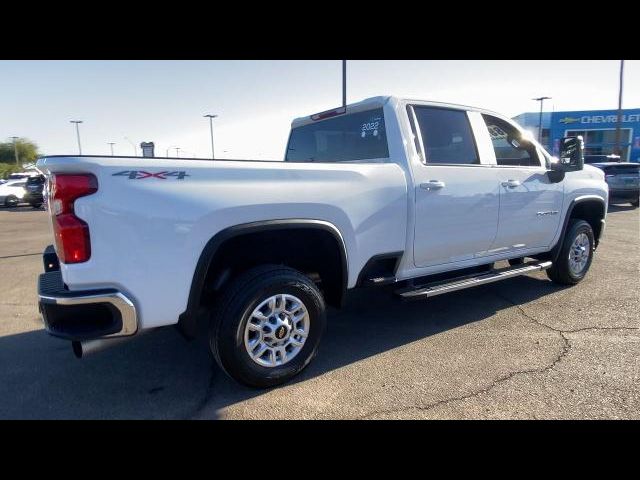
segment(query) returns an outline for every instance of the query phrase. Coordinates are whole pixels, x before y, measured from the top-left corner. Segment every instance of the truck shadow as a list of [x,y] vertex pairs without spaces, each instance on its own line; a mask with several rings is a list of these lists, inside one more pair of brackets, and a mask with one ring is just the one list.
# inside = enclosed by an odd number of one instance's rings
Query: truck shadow
[[[205,338],[199,338],[192,342],[185,342],[174,328],[163,328],[81,360],[74,358],[69,343],[49,336],[42,330],[0,337],[0,418],[42,419],[57,418],[71,419],[84,418],[100,419],[115,418],[217,418],[222,408],[270,392],[243,387],[228,378],[214,363],[208,351]],[[390,289],[353,291],[342,311],[329,311],[329,326],[314,362],[288,385],[297,385],[341,367],[415,341],[468,324],[485,320],[501,310],[513,306],[503,296],[519,303],[527,302],[562,289],[547,280],[530,277],[520,277],[508,281],[453,293],[425,301],[403,303],[391,297]]]

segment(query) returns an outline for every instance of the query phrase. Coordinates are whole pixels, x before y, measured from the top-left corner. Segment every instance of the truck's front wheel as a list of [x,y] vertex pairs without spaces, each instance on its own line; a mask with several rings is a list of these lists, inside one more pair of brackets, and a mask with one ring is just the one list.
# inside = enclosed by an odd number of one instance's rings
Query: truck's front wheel
[[211,317],[210,340],[211,351],[222,369],[234,379],[248,386],[263,388],[277,385],[286,382],[306,367],[315,355],[326,324],[325,305],[322,295],[311,280],[294,269],[276,265],[256,267],[238,276],[223,292]]
[[565,285],[573,285],[578,283],[584,278],[590,267],[593,257],[595,241],[593,231],[590,225],[586,221],[577,219],[572,219],[569,224],[557,261],[546,271],[548,276],[553,282]]

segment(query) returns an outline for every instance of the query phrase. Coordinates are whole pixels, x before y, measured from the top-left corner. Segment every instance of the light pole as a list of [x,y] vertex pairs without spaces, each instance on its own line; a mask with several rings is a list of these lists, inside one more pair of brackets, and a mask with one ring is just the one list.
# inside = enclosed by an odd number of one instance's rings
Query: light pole
[[176,157],[179,158],[179,155],[180,147],[175,147],[176,153]]
[[342,60],[342,96],[343,102],[342,100],[343,107],[346,106],[346,60]]
[[113,147],[115,144],[114,142],[108,142],[108,145],[110,145],[111,155],[112,156],[114,156],[114,152]]
[[82,155],[81,144],[80,139],[79,128],[79,124],[84,122],[80,120],[71,120],[70,123],[74,123],[76,128],[77,139],[79,152],[79,155]]
[[174,145],[167,147],[165,156],[168,158],[169,156],[169,150],[173,148],[176,148],[176,146]]
[[212,160],[215,160],[214,149],[213,131],[212,120],[215,118],[219,116],[217,115],[207,114],[202,117],[209,118],[210,128],[211,143],[212,155]]
[[17,140],[20,138],[16,136],[12,136],[14,137],[10,137],[13,139],[14,149],[14,153],[16,164],[17,166],[19,163],[19,156],[17,146]]
[[541,102],[540,103],[539,123],[538,126],[538,142],[541,143],[542,133],[542,122],[543,104],[544,100],[553,98],[544,96],[543,97],[533,98],[533,100]]
[[135,144],[129,138],[125,136],[124,139],[128,141],[133,147],[134,151],[134,156],[137,156],[137,148]]
[[620,146],[621,132],[622,110],[623,83],[624,60],[620,60],[619,85],[619,91],[618,106],[616,127],[615,140],[616,145],[615,149],[615,153],[620,156],[619,161],[623,161],[622,156],[622,150]]

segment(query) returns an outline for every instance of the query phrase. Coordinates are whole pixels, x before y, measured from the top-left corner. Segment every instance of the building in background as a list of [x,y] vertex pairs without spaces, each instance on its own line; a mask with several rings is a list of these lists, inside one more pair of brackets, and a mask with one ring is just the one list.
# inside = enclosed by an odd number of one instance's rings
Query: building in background
[[143,157],[154,157],[154,148],[155,146],[153,142],[142,142],[140,145],[142,152]]
[[[606,155],[614,153],[616,146],[616,134],[617,110],[606,110],[579,111],[543,113],[542,122],[542,143],[551,154],[558,156],[560,139],[564,137],[582,135],[585,143],[585,155]],[[640,109],[622,109],[622,125],[620,135],[620,141],[622,152],[621,161],[640,162]],[[538,138],[539,112],[527,112],[514,117],[514,120]]]

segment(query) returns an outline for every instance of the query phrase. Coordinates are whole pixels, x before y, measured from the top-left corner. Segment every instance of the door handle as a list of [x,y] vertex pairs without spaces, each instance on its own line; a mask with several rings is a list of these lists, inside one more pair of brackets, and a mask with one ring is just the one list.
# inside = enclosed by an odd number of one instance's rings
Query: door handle
[[510,180],[503,182],[502,181],[502,186],[510,188],[515,188],[521,185],[521,182],[517,180],[514,180],[510,179]]
[[430,180],[430,181],[423,183],[420,184],[420,188],[427,190],[435,190],[444,188],[446,184],[442,181],[434,180]]

